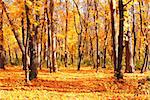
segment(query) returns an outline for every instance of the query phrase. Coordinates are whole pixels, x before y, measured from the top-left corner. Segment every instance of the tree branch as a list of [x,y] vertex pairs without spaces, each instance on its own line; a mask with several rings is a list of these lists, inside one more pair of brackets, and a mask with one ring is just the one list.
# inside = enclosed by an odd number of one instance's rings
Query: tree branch
[[22,53],[24,53],[25,50],[23,45],[20,39],[19,38],[19,34],[15,31],[13,23],[9,16],[4,3],[2,0],[2,5],[4,12],[5,12],[8,19],[9,23],[11,27],[11,31],[12,30],[17,41],[19,46]]
[[124,7],[128,5],[132,0],[130,0],[125,4],[123,5]]

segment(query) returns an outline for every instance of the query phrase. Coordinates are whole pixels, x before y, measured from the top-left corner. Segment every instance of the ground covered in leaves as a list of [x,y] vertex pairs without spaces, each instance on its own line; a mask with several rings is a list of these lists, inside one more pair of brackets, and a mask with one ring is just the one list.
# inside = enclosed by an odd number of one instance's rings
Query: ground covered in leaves
[[20,99],[32,99],[34,100],[39,99],[60,100],[120,100],[129,99],[133,100],[137,99],[142,100],[150,100],[150,81],[147,80],[148,75],[149,77],[150,72],[147,72],[143,74],[137,72],[133,74],[129,74],[125,73],[124,75],[124,79],[119,81],[114,78],[113,75],[113,70],[104,70],[100,69],[97,73],[92,69],[88,67],[85,67],[80,70],[82,71],[76,71],[76,69],[72,68],[63,68],[59,70],[59,71],[55,73],[51,73],[46,69],[44,69],[38,72],[38,78],[34,80],[29,84],[26,84],[24,80],[25,74],[24,76],[24,71],[19,67],[15,66],[11,67],[10,66],[5,68],[7,69],[5,70],[0,70],[0,100],[7,99],[11,100]]

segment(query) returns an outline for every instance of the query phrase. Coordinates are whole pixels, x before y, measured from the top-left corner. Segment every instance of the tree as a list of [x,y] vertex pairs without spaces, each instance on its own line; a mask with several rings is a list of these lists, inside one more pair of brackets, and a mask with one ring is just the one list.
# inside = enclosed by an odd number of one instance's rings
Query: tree
[[2,1],[0,0],[0,69],[5,69],[4,65],[5,59],[5,53],[3,44],[4,44],[3,29],[2,31],[3,25],[3,11],[1,3],[2,5]]
[[[134,53],[132,43],[132,34],[135,35],[135,29],[133,29],[135,27],[134,24],[134,20],[136,20],[132,17],[135,16],[131,13],[134,13],[133,10],[132,11],[130,6],[128,9],[130,10],[126,11],[125,15],[129,16],[125,19],[126,21],[125,26],[128,26],[126,27],[127,33],[124,35],[126,35],[125,38],[126,36],[125,43],[126,52],[125,59],[126,67],[125,72],[128,73],[133,73],[135,71],[134,60]],[[131,27],[131,22],[133,26],[132,26],[132,30],[131,31],[130,25]],[[133,8],[132,9],[134,9],[133,4],[132,6]],[[127,9],[127,7],[125,8]]]
[[98,13],[97,4],[97,0],[94,0],[94,9],[95,13],[94,16],[95,30],[96,44],[96,71],[98,71],[98,67],[100,62],[100,58],[99,55],[100,57],[99,53],[99,49],[98,46],[99,48],[98,39],[98,22],[97,24],[98,17]]
[[123,40],[124,26],[124,9],[123,0],[119,0],[119,29],[118,44],[118,62],[116,75],[117,79],[121,79],[120,78],[122,79],[123,77],[122,72],[121,74],[122,64],[123,50]]
[[[38,58],[37,53],[37,41],[38,29],[38,25],[35,26],[34,23],[32,28],[30,28],[32,24],[30,23],[30,19],[29,22],[27,25],[30,29],[29,30],[29,42],[30,56],[30,62],[29,71],[30,69],[29,74],[29,79],[31,80],[35,78],[37,78],[37,71],[38,63],[38,59],[37,56]],[[29,14],[32,15],[31,12],[32,12],[28,6],[27,4],[26,7],[27,16],[29,16]],[[36,16],[34,17],[35,21],[38,21],[38,15],[34,13],[33,12],[33,16]],[[33,32],[35,33],[31,34],[33,30]],[[35,4],[36,6],[36,1]]]
[[135,12],[134,14],[135,10],[135,5],[134,7],[135,3],[134,5],[134,0],[133,0],[132,11],[133,9],[132,14],[133,12],[132,18],[133,16],[132,21],[132,32],[134,35],[134,41],[133,54],[134,63],[136,63],[136,50],[137,40],[137,36],[135,30]]
[[[104,39],[104,43],[103,56],[103,64],[102,68],[106,68],[106,53],[107,49],[106,51],[107,47],[108,42],[107,44],[108,40],[109,24],[108,21],[107,15],[108,17],[108,12],[106,8],[107,8],[106,6],[105,11],[105,19],[104,23],[105,23],[104,27],[105,33],[106,34]],[[105,1],[105,3],[106,3],[106,2]]]
[[67,67],[67,38],[68,26],[68,0],[65,0],[66,4],[66,20],[65,33],[65,59],[64,57],[65,63],[65,67]]
[[148,35],[149,29],[146,27],[148,27],[149,17],[148,18],[149,14],[149,11],[148,13],[149,9],[149,5],[148,4],[147,5],[145,1],[146,6],[147,10],[147,12],[145,12],[145,16],[144,25],[145,26],[144,29],[144,34],[142,35],[146,36],[144,38],[144,46],[145,44],[144,51],[145,51],[144,56],[143,64],[141,69],[141,73],[145,72],[147,69],[148,65],[149,66],[148,62],[149,64],[149,40],[148,42],[149,38],[148,39],[149,35],[149,33]]
[[[48,44],[47,57],[47,68],[50,68],[50,74],[52,72],[51,61],[50,55],[51,47],[50,48],[51,44],[51,39],[53,39],[49,37],[51,37],[50,34],[50,27],[51,23],[50,25],[50,19],[49,12],[48,12],[50,8],[49,9],[48,0],[46,0],[44,6],[44,15],[46,15],[46,17],[47,21],[46,19],[47,24],[47,28],[48,42],[47,40]],[[44,17],[44,19],[45,19],[45,18]]]
[[[2,6],[4,11],[5,12],[8,19],[9,23],[11,27],[12,32],[14,33],[15,39],[16,39],[20,49],[22,53],[22,55],[25,55],[25,61],[26,65],[25,63],[26,66],[24,67],[28,68],[29,67],[31,71],[30,72],[29,76],[28,76],[27,72],[29,71],[25,70],[26,80],[27,83],[29,77],[30,80],[31,80],[37,77],[37,70],[36,66],[33,65],[36,60],[35,59],[33,60],[32,58],[33,63],[32,66],[28,65],[31,64],[28,62],[30,62],[28,58],[29,58],[28,54],[27,53],[27,48],[24,47],[27,47],[27,42],[28,38],[26,38],[26,46],[24,46],[20,38],[19,39],[19,35],[17,31],[16,33],[12,20],[10,18],[5,6],[4,2],[2,2]],[[26,13],[27,27],[27,37],[28,37],[30,30],[30,23],[28,15],[29,15],[29,9],[27,4],[26,3],[25,1],[25,9]]]
[[79,32],[77,28],[77,27],[75,13],[74,16],[74,25],[76,32],[78,35],[78,55],[77,68],[78,72],[80,69],[81,65],[82,53],[81,49],[82,37],[83,28],[82,30],[83,27],[82,22],[81,14],[79,10],[79,8],[76,2],[74,1],[76,0],[73,0],[75,5],[76,6],[79,18],[80,28]]
[[126,67],[125,72],[129,73],[133,73],[135,70],[133,60],[133,53],[132,40],[132,35],[130,31],[128,29],[126,36],[127,34],[127,40],[125,41],[126,53]]
[[52,53],[51,60],[52,58],[51,62],[52,60],[52,68],[53,72],[56,72],[56,49],[55,51],[56,47],[56,39],[54,31],[54,1],[52,0],[50,0],[50,15],[51,25],[50,23],[51,27],[51,45],[52,43],[51,47]]
[[116,73],[118,64],[118,59],[117,52],[118,54],[117,49],[117,41],[116,34],[115,25],[114,12],[115,10],[113,8],[113,1],[112,0],[110,1],[110,5],[111,19],[111,29],[112,37],[113,43],[112,41],[113,49],[113,59],[114,63],[113,61],[114,65],[114,73]]

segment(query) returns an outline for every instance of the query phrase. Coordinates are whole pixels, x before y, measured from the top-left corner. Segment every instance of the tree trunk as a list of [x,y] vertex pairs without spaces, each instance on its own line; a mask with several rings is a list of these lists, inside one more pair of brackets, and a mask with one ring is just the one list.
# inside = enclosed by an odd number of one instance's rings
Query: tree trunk
[[139,54],[139,63],[141,59],[141,45],[142,41],[141,40],[141,36],[144,35],[143,30],[143,26],[142,21],[143,23],[142,12],[141,5],[142,1],[139,1],[139,5],[140,13],[139,12],[140,18],[140,36],[139,40],[140,38],[139,43],[139,50],[138,48]]
[[82,57],[81,45],[82,41],[82,33],[83,29],[81,28],[83,28],[82,24],[82,20],[79,8],[76,2],[74,1],[76,0],[73,0],[74,3],[77,9],[77,10],[79,17],[80,23],[79,21],[80,25],[80,31],[78,31],[77,27],[75,13],[74,16],[74,24],[76,32],[78,35],[78,55],[77,68],[78,72],[80,70]]
[[9,59],[9,63],[12,64],[12,58],[11,54],[10,45],[8,43],[8,47]]
[[50,0],[50,9],[51,23],[51,43],[52,57],[51,55],[52,59],[51,62],[52,60],[52,65],[51,63],[53,72],[56,72],[56,64],[55,66],[56,62],[56,52],[55,47],[56,49],[56,43],[53,42],[56,42],[56,39],[54,31],[54,20],[53,16],[54,10],[54,1],[52,0]]
[[96,43],[96,71],[98,71],[98,67],[100,63],[100,57],[98,56],[100,56],[98,52],[99,52],[99,50],[98,45],[99,47],[98,40],[98,22],[97,24],[98,16],[97,3],[97,2],[98,1],[94,0],[94,6],[95,12],[94,17],[95,29]]
[[19,37],[19,35],[15,30],[12,20],[10,18],[4,3],[5,2],[1,1],[2,6],[4,11],[5,12],[8,19],[9,23],[11,27],[12,32],[13,32],[18,44],[20,49],[22,53],[25,52],[25,49],[21,40]]
[[133,53],[132,40],[132,35],[130,31],[127,31],[127,38],[129,38],[125,41],[126,53],[126,67],[125,72],[128,73],[132,73],[136,70],[135,69],[133,62]]
[[106,55],[107,43],[107,38],[108,32],[104,33],[106,34],[106,37],[104,39],[104,44],[103,57],[103,64],[102,68],[106,68]]
[[5,69],[4,64],[5,57],[4,52],[4,48],[3,43],[4,43],[3,30],[2,31],[3,25],[3,12],[1,4],[1,0],[0,3],[0,69]]
[[[42,18],[41,21],[42,25],[41,23],[41,28],[40,41],[40,48],[41,46],[40,53],[40,64],[39,67],[41,71],[42,69],[43,57],[42,53],[43,49],[42,45],[43,47],[43,38],[44,28],[45,16],[45,12],[44,12],[43,16],[43,20]],[[43,6],[45,7],[45,5]],[[44,9],[45,9],[46,8],[44,8]]]
[[45,3],[44,7],[45,5],[44,10],[44,12],[46,16],[47,22],[47,29],[48,41],[47,40],[48,44],[47,56],[46,54],[47,58],[47,68],[50,68],[50,74],[52,71],[51,61],[50,54],[50,49],[51,43],[50,30],[50,20],[48,12],[49,7],[48,9],[48,0],[46,0]]
[[82,39],[81,32],[78,36],[78,69],[77,69],[79,72],[80,68],[82,56],[81,51],[81,43]]
[[136,44],[137,38],[135,30],[135,16],[134,12],[135,12],[134,4],[134,0],[133,1],[133,6],[132,4],[133,9],[132,14],[133,12],[132,25],[132,32],[134,35],[134,41],[133,54],[134,63],[136,63],[136,48],[137,42]]
[[113,55],[114,69],[114,73],[116,73],[118,64],[118,59],[117,52],[118,54],[117,48],[117,44],[118,46],[117,41],[116,34],[115,25],[114,12],[113,5],[113,1],[111,0],[110,4],[111,18],[111,26],[112,38],[113,42],[112,40],[113,48]]
[[124,9],[123,0],[119,0],[119,30],[118,43],[119,47],[118,45],[118,62],[117,71],[116,75],[117,79],[122,79],[123,77],[122,72],[121,74],[122,64],[123,49],[123,40],[124,26]]
[[16,56],[15,60],[15,64],[19,64],[18,51],[19,50],[15,49],[15,58]]
[[65,63],[65,67],[67,67],[67,38],[68,26],[68,0],[65,0],[66,4],[66,21],[65,34],[65,60],[64,58],[65,62],[64,60]]
[[[144,42],[145,43],[145,54],[144,54],[144,61],[143,61],[143,65],[142,64],[141,73],[145,72],[147,70],[147,68],[149,66],[149,56],[150,56],[150,54],[149,54],[149,38],[148,37],[149,37],[148,31],[149,32],[149,29],[147,28],[148,27],[148,21],[145,22],[144,24],[144,27],[145,27],[144,32],[145,34],[142,35],[145,35]],[[148,18],[149,17],[149,5],[147,5],[147,13],[146,13],[146,18]],[[148,20],[148,19],[147,20]]]
[[[34,26],[33,24],[33,28],[34,33],[33,37],[30,33],[31,29],[30,27],[31,27],[30,23],[31,25],[29,18],[29,14],[30,14],[29,10],[30,10],[28,6],[26,5],[25,4],[26,10],[27,23],[28,33],[26,34],[29,34],[29,41],[30,55],[30,59],[29,74],[29,80],[32,80],[37,77],[37,69],[38,65],[37,52],[37,45],[36,47],[37,43],[37,35],[38,33],[37,34],[38,28],[38,26]],[[36,14],[35,19],[38,21],[37,15]]]
[[[106,54],[107,44],[107,40],[108,34],[109,28],[108,30],[109,25],[107,21],[107,18],[105,16],[105,33],[106,35],[104,39],[104,43],[103,56],[103,64],[102,68],[106,68]],[[107,17],[108,14],[106,10],[105,9],[105,14]]]
[[90,48],[91,46],[90,50],[90,54],[91,58],[90,56],[92,63],[93,61],[93,70],[95,68],[94,55],[93,49],[93,45],[92,40],[90,35]]
[[[25,48],[26,43],[25,45],[26,42],[25,39],[25,34],[24,21],[24,16],[25,18],[24,13],[22,13],[21,25],[22,27],[22,42]],[[25,57],[26,59],[25,54],[22,54],[22,58],[23,68],[23,70],[27,69],[24,67],[26,66]],[[26,36],[26,38],[27,38],[27,37]]]
[[147,44],[145,48],[145,52],[144,61],[141,69],[141,73],[145,72],[149,62],[148,61],[149,56],[148,58],[149,55],[148,44]]
[[[29,65],[30,61],[26,59],[27,58],[29,57],[26,51],[27,47],[26,45],[24,48],[24,46],[22,42],[19,37],[19,35],[15,30],[14,25],[13,27],[13,23],[10,18],[5,6],[4,2],[1,3],[4,11],[5,12],[8,19],[9,23],[11,27],[11,29],[15,37],[15,39],[16,39],[20,49],[22,53],[22,55],[25,55],[25,61],[27,65],[28,63]],[[26,72],[28,71],[26,69],[25,71],[26,79],[26,83],[28,80],[28,76]],[[25,5],[25,9],[27,9],[26,3]],[[30,18],[26,19],[29,20],[29,19]],[[27,12],[26,11],[26,13],[27,13]],[[27,33],[28,35],[28,32]],[[27,38],[26,39],[27,41]],[[27,45],[27,42],[26,43]],[[26,50],[25,48],[26,47]],[[28,68],[28,67],[27,66],[27,68]]]

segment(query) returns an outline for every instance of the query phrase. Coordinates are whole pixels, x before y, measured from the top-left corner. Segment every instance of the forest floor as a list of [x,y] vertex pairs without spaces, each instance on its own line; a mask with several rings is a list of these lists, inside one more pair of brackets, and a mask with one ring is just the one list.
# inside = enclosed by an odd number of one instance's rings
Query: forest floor
[[42,100],[40,99],[47,100],[127,100],[125,99],[134,100],[150,100],[150,81],[147,81],[146,78],[150,73],[150,72],[147,72],[143,74],[137,72],[133,74],[129,74],[125,73],[124,75],[124,79],[117,81],[113,76],[113,70],[100,70],[96,74],[95,70],[94,70],[89,67],[85,67],[80,70],[82,71],[76,71],[76,69],[72,68],[63,68],[59,70],[59,71],[55,73],[51,73],[46,69],[44,69],[38,72],[38,78],[33,80],[30,84],[26,84],[24,80],[25,74],[24,76],[24,72],[20,67],[16,66],[14,67],[8,66],[10,67],[6,67],[6,70],[0,70],[0,100],[14,100],[18,99],[25,100],[23,99]]

